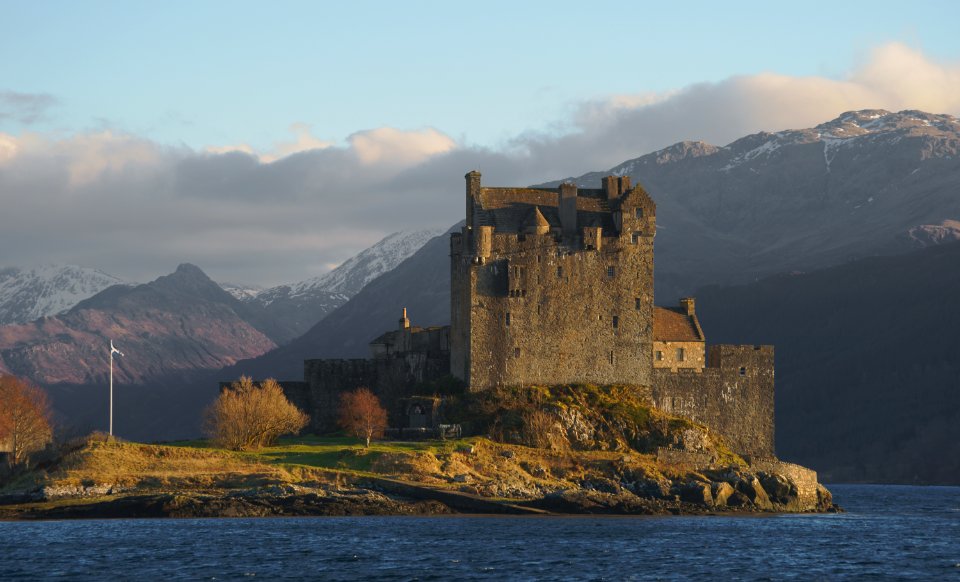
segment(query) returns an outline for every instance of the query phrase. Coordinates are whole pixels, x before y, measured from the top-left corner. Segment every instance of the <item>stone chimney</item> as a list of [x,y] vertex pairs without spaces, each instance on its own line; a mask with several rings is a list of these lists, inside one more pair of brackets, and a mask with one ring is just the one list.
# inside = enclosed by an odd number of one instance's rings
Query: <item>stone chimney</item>
[[465,175],[466,187],[466,228],[473,228],[473,218],[475,201],[479,198],[481,189],[481,173],[477,171],[471,171]]
[[407,309],[404,307],[402,310],[402,316],[399,322],[399,327],[402,331],[410,328],[410,321],[407,315]]
[[619,177],[611,175],[612,176],[607,176],[602,179],[602,189],[608,199],[611,200],[618,198],[630,190],[631,186],[631,180],[629,176],[623,176]]
[[695,298],[691,297],[680,298],[680,305],[685,311],[688,316],[692,316],[695,315]]
[[562,225],[563,235],[572,237],[577,234],[577,195],[578,189],[575,183],[562,183],[559,188],[560,192],[559,208],[561,227]]

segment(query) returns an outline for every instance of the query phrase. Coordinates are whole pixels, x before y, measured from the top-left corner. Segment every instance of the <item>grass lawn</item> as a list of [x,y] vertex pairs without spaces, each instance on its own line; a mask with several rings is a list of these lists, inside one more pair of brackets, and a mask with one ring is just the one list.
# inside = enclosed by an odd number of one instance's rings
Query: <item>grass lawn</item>
[[[373,441],[369,448],[364,448],[362,440],[344,436],[300,436],[281,438],[276,445],[253,451],[237,452],[233,454],[243,459],[268,464],[288,466],[303,466],[361,472],[370,472],[376,459],[385,454],[405,454],[428,453],[436,455],[451,453],[459,447],[468,447],[477,442],[477,438],[411,441]],[[183,447],[206,450],[223,450],[204,440],[168,442],[169,446]]]

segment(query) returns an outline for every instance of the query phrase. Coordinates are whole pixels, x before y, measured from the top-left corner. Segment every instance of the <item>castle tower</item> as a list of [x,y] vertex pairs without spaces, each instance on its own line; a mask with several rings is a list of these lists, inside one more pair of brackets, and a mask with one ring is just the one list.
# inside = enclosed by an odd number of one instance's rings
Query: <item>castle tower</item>
[[653,239],[655,235],[655,204],[641,187],[631,187],[629,178],[608,176],[600,189],[581,188],[567,182],[556,188],[484,188],[478,171],[466,174],[467,222],[461,232],[451,235],[451,373],[467,382],[472,391],[500,385],[581,383],[649,385],[652,372],[653,272]]

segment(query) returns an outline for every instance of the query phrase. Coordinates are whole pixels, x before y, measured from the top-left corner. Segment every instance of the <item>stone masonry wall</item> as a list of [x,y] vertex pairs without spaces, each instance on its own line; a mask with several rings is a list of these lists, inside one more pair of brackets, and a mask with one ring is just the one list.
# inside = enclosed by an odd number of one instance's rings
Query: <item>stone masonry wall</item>
[[290,400],[311,416],[310,431],[321,433],[336,430],[336,417],[341,393],[361,387],[367,387],[378,396],[388,412],[391,426],[399,426],[404,412],[400,408],[400,399],[414,395],[416,385],[449,375],[449,360],[445,358],[430,358],[422,353],[411,353],[402,358],[372,359],[305,360],[304,365],[304,382],[281,383],[285,393]]
[[761,458],[774,456],[774,355],[772,346],[742,346],[719,345],[711,346],[708,366],[700,373],[683,369],[674,372],[668,369],[654,369],[653,388],[653,401],[655,406],[667,412],[690,418],[722,434],[735,452],[744,455]]

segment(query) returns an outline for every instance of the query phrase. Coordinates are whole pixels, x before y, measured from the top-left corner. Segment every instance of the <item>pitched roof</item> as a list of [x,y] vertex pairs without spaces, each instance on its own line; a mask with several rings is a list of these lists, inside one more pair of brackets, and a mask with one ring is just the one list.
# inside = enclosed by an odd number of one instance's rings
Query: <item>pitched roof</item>
[[654,306],[653,337],[654,341],[704,341],[700,328],[695,315],[687,315],[686,311],[679,308],[669,308]]

